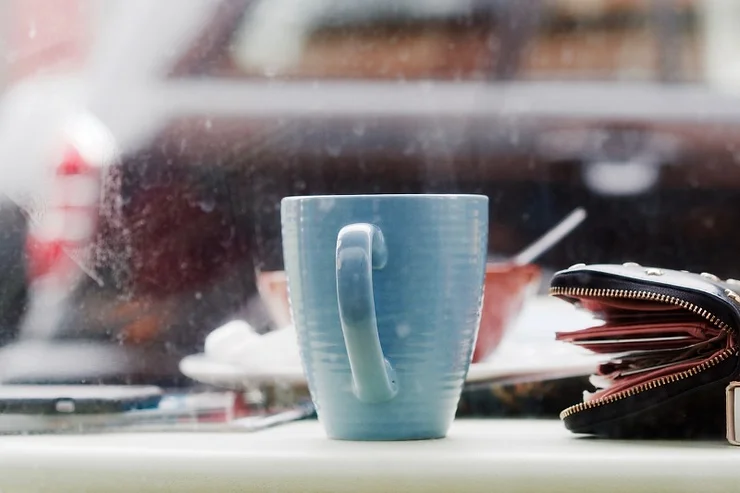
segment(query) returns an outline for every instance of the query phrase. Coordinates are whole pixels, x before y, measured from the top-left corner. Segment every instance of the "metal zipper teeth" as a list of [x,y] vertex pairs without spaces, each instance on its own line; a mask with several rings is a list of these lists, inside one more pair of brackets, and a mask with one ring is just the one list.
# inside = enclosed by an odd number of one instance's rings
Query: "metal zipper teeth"
[[[725,331],[732,332],[730,326],[708,311],[686,301],[673,296],[645,291],[638,291],[618,289],[571,288],[553,287],[549,289],[551,295],[560,295],[572,297],[636,299],[638,300],[655,301],[678,306],[704,318],[720,329]],[[704,362],[693,368],[671,375],[665,376],[602,398],[577,404],[567,408],[560,413],[560,420],[576,413],[612,403],[661,386],[683,380],[696,375],[721,363],[737,352],[737,348],[730,348],[724,350],[711,359]]]
[[730,331],[730,326],[710,312],[691,303],[673,296],[645,291],[638,291],[619,289],[574,288],[551,287],[550,290],[550,295],[560,295],[574,297],[601,298],[612,298],[633,299],[659,302],[674,305],[686,309],[707,320],[720,329]]

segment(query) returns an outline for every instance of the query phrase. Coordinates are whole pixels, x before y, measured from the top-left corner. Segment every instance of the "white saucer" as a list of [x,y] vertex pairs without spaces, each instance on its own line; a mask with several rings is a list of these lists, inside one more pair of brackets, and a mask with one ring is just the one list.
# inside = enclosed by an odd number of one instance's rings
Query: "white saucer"
[[[302,368],[287,367],[271,370],[250,370],[231,364],[214,361],[201,354],[186,356],[180,363],[180,369],[183,374],[194,380],[221,388],[240,391],[262,386],[285,386],[297,389],[306,389],[307,383]],[[587,357],[569,361],[565,364],[512,367],[496,364],[495,360],[488,362],[472,363],[466,379],[466,384],[505,384],[583,376],[593,373],[599,361],[594,358]]]
[[[555,341],[554,332],[583,328],[595,324],[592,317],[559,300],[542,296],[532,301],[508,336],[489,360],[471,364],[465,384],[499,383],[504,384],[556,379],[590,375],[605,358],[571,345]],[[248,368],[231,363],[219,361],[203,353],[187,356],[179,363],[182,373],[197,381],[226,389],[241,390],[267,385],[281,385],[297,388],[306,388],[307,383],[300,363],[286,360],[269,368],[259,367]]]
[[203,354],[194,354],[181,359],[179,367],[181,372],[188,377],[194,380],[221,388],[232,390],[246,390],[256,387],[268,385],[282,385],[297,388],[304,388],[308,385],[301,367],[288,366],[272,369],[248,369],[232,364],[216,361]]

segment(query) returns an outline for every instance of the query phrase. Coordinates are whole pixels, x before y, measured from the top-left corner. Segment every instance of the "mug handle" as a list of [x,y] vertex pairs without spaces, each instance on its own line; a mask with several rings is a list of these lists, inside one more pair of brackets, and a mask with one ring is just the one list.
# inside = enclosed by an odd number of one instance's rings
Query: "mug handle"
[[397,392],[395,373],[391,366],[384,356],[380,343],[374,302],[372,269],[383,269],[387,261],[388,253],[384,238],[380,229],[373,225],[365,223],[356,223],[343,227],[338,234],[336,250],[336,274],[337,296],[340,320],[353,379],[355,396],[363,402],[373,403],[387,401],[393,398]]

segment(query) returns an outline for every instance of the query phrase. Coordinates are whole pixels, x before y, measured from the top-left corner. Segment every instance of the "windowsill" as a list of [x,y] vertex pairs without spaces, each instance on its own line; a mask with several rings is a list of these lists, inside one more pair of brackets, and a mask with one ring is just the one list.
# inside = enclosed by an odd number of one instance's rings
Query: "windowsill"
[[737,473],[738,451],[722,440],[711,442],[620,442],[576,437],[565,430],[559,421],[458,420],[445,440],[406,442],[345,442],[326,439],[317,421],[304,421],[252,433],[145,433],[3,437],[0,443],[0,488],[4,493],[25,491],[62,493],[86,491],[171,492],[327,491],[482,491],[599,491],[720,491],[738,490],[740,477]]

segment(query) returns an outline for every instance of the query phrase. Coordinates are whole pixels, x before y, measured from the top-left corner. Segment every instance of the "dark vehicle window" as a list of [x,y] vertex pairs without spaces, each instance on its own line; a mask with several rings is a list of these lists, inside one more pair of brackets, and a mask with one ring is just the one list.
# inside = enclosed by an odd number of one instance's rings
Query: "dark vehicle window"
[[[568,79],[699,82],[703,59],[702,18],[693,2],[656,2],[610,1],[587,3],[554,0],[511,2],[484,1],[480,2],[400,3],[375,2],[361,7],[327,3],[309,7],[296,7],[290,2],[266,2],[258,0],[234,9],[228,42],[217,48],[218,54],[203,67],[177,69],[175,73],[183,75],[205,72],[208,76],[247,79],[271,78],[372,79],[395,80],[479,80],[509,78],[532,80]],[[217,24],[221,29],[228,23]]]
[[532,35],[523,63],[522,74],[527,79],[553,79],[635,80],[644,81],[664,80],[694,82],[701,78],[699,74],[703,58],[701,19],[694,2],[639,2],[635,1],[583,3],[579,2],[547,1],[542,20]]
[[499,60],[502,9],[485,3],[476,8],[469,2],[443,2],[431,4],[408,2],[376,2],[369,4],[323,3],[265,2],[246,2],[227,44],[221,47],[215,62],[211,61],[205,71],[209,76],[246,79],[266,78],[388,79],[392,80],[411,79],[475,80],[488,78]]

